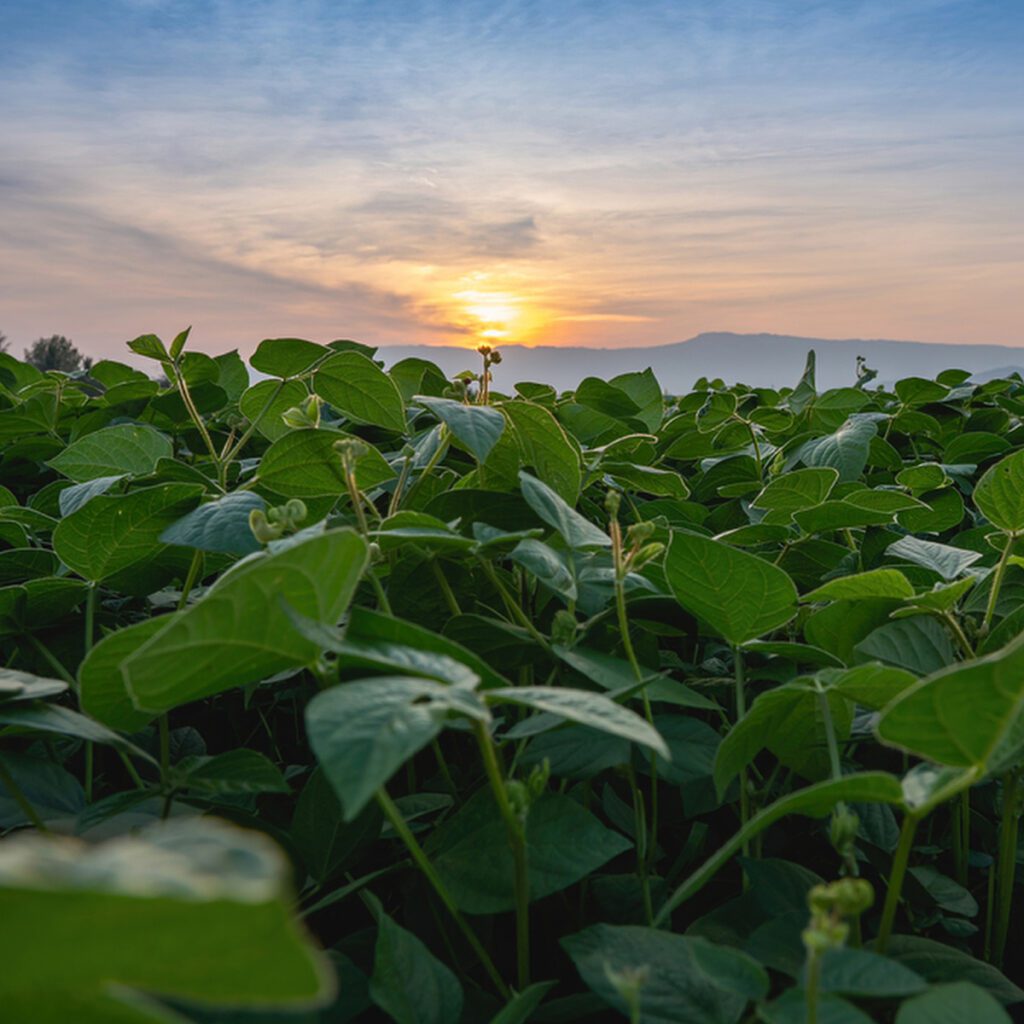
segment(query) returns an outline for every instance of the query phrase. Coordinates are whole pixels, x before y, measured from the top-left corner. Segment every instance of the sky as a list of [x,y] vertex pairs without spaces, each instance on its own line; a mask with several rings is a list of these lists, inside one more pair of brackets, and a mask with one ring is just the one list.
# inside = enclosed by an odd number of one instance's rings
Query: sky
[[668,344],[707,330],[1024,345],[1024,4],[1019,0],[488,0],[277,0],[0,0],[0,327],[16,350],[42,335],[62,333],[94,356],[117,356],[127,339],[149,331],[170,337],[190,323],[197,348],[249,352],[262,337],[353,338],[374,345],[507,343],[612,346]]

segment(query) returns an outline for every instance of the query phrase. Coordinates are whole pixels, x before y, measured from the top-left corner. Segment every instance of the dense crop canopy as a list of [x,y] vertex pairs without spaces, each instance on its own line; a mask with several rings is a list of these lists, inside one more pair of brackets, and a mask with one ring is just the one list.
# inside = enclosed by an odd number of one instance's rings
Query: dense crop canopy
[[813,354],[802,379],[779,391],[701,380],[688,395],[666,396],[650,370],[585,381],[571,394],[531,381],[501,394],[487,376],[501,355],[484,350],[484,369],[449,380],[431,363],[412,358],[387,369],[373,349],[350,341],[263,340],[250,361],[189,351],[185,331],[168,345],[148,334],[128,346],[168,387],[109,359],[76,374],[39,373],[0,353],[0,947],[0,1017],[29,1021],[394,1021],[419,1024],[636,1021],[653,1022],[1005,1020],[1021,1001],[1018,826],[1024,787],[1024,384],[1017,376],[977,384],[959,374],[816,391]]

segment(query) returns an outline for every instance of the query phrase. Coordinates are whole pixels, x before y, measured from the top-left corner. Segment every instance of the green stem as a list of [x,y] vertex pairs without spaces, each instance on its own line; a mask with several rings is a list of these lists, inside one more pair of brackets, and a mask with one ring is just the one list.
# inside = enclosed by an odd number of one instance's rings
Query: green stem
[[990,627],[995,611],[1003,579],[1012,549],[1016,541],[1016,534],[1008,532],[1005,546],[993,574],[991,587],[985,613],[980,630],[980,636],[986,636]]
[[178,389],[189,415],[201,436],[210,454],[212,460],[219,472],[221,468],[221,460],[205,424],[194,403],[186,380],[176,364],[172,364],[174,368],[174,373]]
[[446,427],[442,425],[439,433],[438,446],[434,453],[422,471],[405,494],[405,499],[400,503],[404,505],[410,502],[424,482],[442,460],[448,449],[448,432]]
[[165,819],[169,816],[173,802],[173,790],[170,779],[170,740],[169,715],[165,712],[159,718],[160,774],[162,787],[164,791],[164,801],[160,818]]
[[24,634],[35,649],[44,659],[61,679],[69,684],[72,688],[76,688],[76,681],[69,671],[36,636],[31,631]]
[[489,580],[498,592],[501,597],[510,616],[547,652],[551,651],[549,642],[536,628],[530,618],[525,614],[520,606],[514,599],[497,574],[493,566],[485,556],[478,556],[478,560]]
[[250,423],[248,427],[231,449],[222,457],[225,470],[242,450],[257,428],[263,417],[269,410],[284,386],[285,380],[280,380],[256,416]]
[[185,608],[191,592],[200,576],[204,562],[204,552],[198,549],[194,552],[182,589],[181,595],[176,609],[180,611]]
[[913,814],[906,814],[903,820],[899,841],[892,864],[888,881],[888,887],[875,947],[877,953],[885,953],[892,930],[912,847],[919,818]]
[[1003,797],[1001,813],[997,875],[995,928],[994,933],[992,962],[998,967],[1002,967],[1013,905],[1020,816],[1021,777],[1018,771],[1009,771],[1003,778]]
[[95,610],[97,586],[94,582],[88,586],[84,614],[84,652],[86,655],[92,650],[94,635]]
[[411,831],[401,813],[382,786],[375,795],[378,804],[397,835],[405,845],[413,861],[427,880],[450,914],[501,996],[505,999],[511,998],[511,993],[479,939],[462,914],[441,878]]
[[975,657],[975,652],[962,627],[954,614],[950,610],[940,615],[940,620],[946,624],[953,634],[962,651],[967,659],[971,659]]
[[86,741],[85,746],[85,774],[84,785],[85,799],[87,804],[91,804],[92,800],[94,775],[94,743],[91,741]]
[[129,757],[123,750],[117,749],[117,752],[136,788],[143,789],[147,788],[131,761]]
[[377,598],[379,610],[388,615],[392,614],[391,606],[383,585],[371,565],[368,569],[367,575]]
[[530,966],[529,887],[528,865],[525,826],[512,808],[491,735],[484,723],[475,722],[474,729],[492,791],[505,824],[514,864],[514,885],[516,913],[517,987],[522,990],[529,986]]
[[[735,702],[736,722],[741,721],[746,713],[745,674],[745,668],[742,650],[737,646],[734,650],[735,682]],[[750,817],[748,778],[745,766],[739,773],[741,831],[745,830]],[[750,857],[750,840],[745,837],[742,843],[742,854],[746,857]]]
[[0,782],[12,797],[31,824],[41,833],[46,833],[50,831],[32,804],[25,795],[7,768],[2,756],[0,756]]
[[441,566],[436,558],[429,558],[430,567],[444,598],[449,610],[453,616],[461,615],[462,611]]
[[821,959],[819,950],[809,950],[808,955],[806,973],[805,993],[806,1001],[806,1024],[818,1024],[818,1004],[821,969]]
[[404,460],[400,474],[393,491],[391,497],[388,507],[387,515],[390,517],[396,513],[400,507],[402,495],[406,486],[413,462],[413,457],[410,455]]

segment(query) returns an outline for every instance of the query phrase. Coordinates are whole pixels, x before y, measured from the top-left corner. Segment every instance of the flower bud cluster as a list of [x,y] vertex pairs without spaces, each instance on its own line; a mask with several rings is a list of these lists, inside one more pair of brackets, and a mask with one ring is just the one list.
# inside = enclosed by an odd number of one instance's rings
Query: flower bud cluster
[[270,508],[265,511],[261,509],[252,509],[249,515],[249,526],[258,543],[265,544],[280,537],[286,532],[295,532],[305,520],[308,514],[307,506],[301,499],[291,499],[284,505]]

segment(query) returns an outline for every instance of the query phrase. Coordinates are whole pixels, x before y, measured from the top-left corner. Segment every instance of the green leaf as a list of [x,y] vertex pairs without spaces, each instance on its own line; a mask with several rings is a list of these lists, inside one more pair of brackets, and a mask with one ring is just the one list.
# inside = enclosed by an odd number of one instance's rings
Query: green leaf
[[973,494],[974,502],[985,517],[994,525],[1005,532],[1014,534],[1024,531],[1024,449],[1002,459],[988,470],[976,484]]
[[263,755],[253,750],[237,748],[215,756],[194,756],[184,759],[175,766],[175,771],[180,774],[183,786],[194,792],[212,795],[227,795],[265,793],[289,793],[290,789],[279,769]]
[[938,907],[950,913],[966,917],[977,916],[979,909],[978,903],[969,891],[954,880],[943,874],[930,864],[909,868],[909,873],[924,889]]
[[675,889],[656,917],[655,924],[660,924],[680,905],[701,890],[711,879],[741,848],[743,844],[786,815],[795,814],[818,818],[826,816],[839,801],[855,802],[876,802],[897,805],[903,804],[903,790],[895,776],[880,772],[865,772],[815,784],[780,798],[754,815],[730,840],[720,846],[712,856]]
[[283,670],[309,665],[321,651],[294,628],[285,608],[286,604],[305,616],[333,625],[347,607],[367,562],[366,542],[351,530],[340,529],[313,536],[273,554],[256,556],[225,576],[198,602],[178,615],[125,659],[120,668],[135,708],[155,714],[233,687],[263,679]]
[[107,745],[130,751],[148,760],[152,759],[112,730],[71,709],[58,705],[39,702],[17,704],[6,702],[0,706],[0,723],[32,732],[52,733]]
[[150,358],[163,362],[169,362],[171,357],[161,339],[157,335],[149,334],[138,337],[127,343],[127,347],[133,352],[146,358]]
[[83,710],[97,720],[114,729],[129,733],[138,732],[153,719],[153,715],[141,712],[132,703],[120,670],[121,663],[141,645],[167,626],[170,618],[154,616],[106,635],[94,646],[80,665],[78,672],[79,696]]
[[0,852],[0,909],[6,926],[0,932],[0,953],[5,965],[0,987],[5,1017],[35,1024],[107,1024],[112,1021],[166,1021],[165,1014],[142,1012],[136,993],[147,991],[200,1004],[281,1007],[320,1003],[331,991],[327,964],[299,930],[291,913],[285,860],[265,837],[220,823],[196,818],[167,823],[93,847],[71,840],[25,836],[5,841]]
[[61,680],[44,677],[0,666],[0,702],[7,703],[19,702],[29,700],[38,700],[62,694],[68,690],[68,684]]
[[339,412],[356,423],[372,425],[402,433],[406,430],[405,408],[401,393],[391,378],[370,359],[356,351],[347,351],[331,357],[317,369],[313,382],[313,390]]
[[323,346],[306,340],[285,338],[287,339],[268,339],[261,341],[250,360],[251,366],[257,371],[276,377],[284,378],[293,377],[305,371],[329,351]]
[[[506,826],[489,789],[481,789],[429,836],[425,850],[460,909],[472,914],[501,913],[515,908],[514,869]],[[606,828],[599,820],[570,797],[548,792],[531,805],[526,822],[526,834],[530,900],[536,900],[567,888],[631,847],[627,838]]]
[[244,391],[239,400],[239,410],[251,423],[255,423],[258,433],[269,440],[274,441],[290,432],[291,428],[282,420],[283,413],[300,404],[307,398],[309,393],[304,383],[297,381],[263,380]]
[[775,565],[723,543],[690,533],[674,532],[665,559],[666,581],[679,604],[705,622],[720,635],[735,646],[760,637],[790,621],[796,613],[797,592],[788,575]]
[[870,663],[837,672],[819,673],[819,678],[832,690],[855,702],[873,710],[879,710],[917,681],[917,677],[911,672],[893,666]]
[[[794,987],[788,990],[770,1003],[760,1008],[759,1015],[765,1024],[807,1024],[806,994],[802,989]],[[821,994],[817,1002],[817,1024],[875,1024],[872,1018],[851,1003],[834,994]]]
[[47,464],[75,482],[91,481],[97,478],[122,475],[143,476],[153,472],[159,459],[172,457],[173,449],[170,440],[162,433],[151,427],[131,424],[123,424],[104,428],[88,434],[71,444]]
[[769,990],[769,976],[755,960],[738,950],[712,944],[706,940],[638,926],[598,924],[560,940],[587,986],[621,1013],[629,1015],[629,1006],[610,976],[646,972],[640,989],[641,1021],[645,1024],[678,1024],[683,1021],[713,1024],[737,1024],[750,1001],[763,998]]
[[855,652],[860,659],[879,661],[905,669],[919,676],[939,670],[953,661],[954,653],[951,641],[945,628],[931,616],[919,615],[891,622],[881,626],[873,631],[856,645]]
[[686,499],[690,494],[689,488],[681,475],[675,471],[630,463],[604,462],[601,468],[621,486],[639,493]]
[[610,537],[578,513],[547,485],[522,470],[519,477],[522,494],[529,505],[541,520],[557,531],[572,549],[578,550],[611,547]]
[[875,511],[858,507],[845,501],[835,500],[825,502],[815,507],[795,512],[793,518],[803,531],[810,534],[874,525],[883,525],[892,521],[893,513]]
[[303,788],[296,805],[290,831],[291,838],[299,852],[309,874],[321,885],[333,876],[356,851],[379,838],[382,816],[376,805],[369,805],[354,821],[347,823],[343,820],[341,804],[321,768],[316,768]]
[[465,715],[483,722],[489,717],[486,709],[470,688],[447,686],[429,678],[405,676],[386,676],[339,685],[317,695],[306,707],[306,729],[315,755],[342,804],[344,821],[351,821],[403,763],[438,736],[449,713]]
[[[338,431],[308,428],[291,431],[272,443],[262,459],[256,479],[263,486],[281,496],[305,498],[346,494],[347,488],[339,454],[334,448],[334,443],[352,436]],[[363,441],[367,449],[355,462],[356,483],[362,491],[367,491],[397,475],[377,449]]]
[[667,760],[671,759],[670,751],[658,733],[645,719],[605,696],[591,691],[540,686],[528,686],[487,691],[488,703],[511,703],[529,707],[629,740],[647,748]]
[[246,555],[260,550],[262,545],[256,540],[249,525],[249,514],[254,509],[265,509],[266,503],[260,496],[248,491],[236,491],[198,507],[166,528],[160,536],[162,543],[188,547],[203,551],[237,555]]
[[885,552],[888,556],[905,560],[933,571],[948,581],[955,579],[971,565],[984,556],[980,552],[966,550],[932,541],[925,540],[908,535],[889,545]]
[[880,512],[892,513],[914,509],[927,508],[926,504],[918,499],[899,491],[883,489],[864,489],[845,496],[843,501],[862,509]]
[[839,471],[831,467],[806,468],[786,473],[770,482],[757,496],[752,503],[756,507],[772,511],[784,511],[793,512],[816,506],[826,500],[839,478]]
[[837,470],[841,481],[857,480],[867,463],[871,440],[877,433],[876,413],[858,413],[849,417],[835,433],[805,443],[797,452],[797,458],[809,467],[831,467]]
[[900,695],[885,709],[877,726],[878,735],[885,743],[896,746],[943,765],[983,769],[1017,719],[1024,699],[1024,638],[1023,634],[1000,651],[970,662],[950,666],[926,677]]
[[908,598],[914,595],[913,587],[902,572],[894,569],[878,569],[830,580],[819,587],[805,594],[800,598],[801,602],[816,602],[840,600],[855,600],[869,598]]
[[821,957],[820,991],[848,996],[879,999],[896,998],[917,994],[927,989],[926,981],[906,966],[870,951],[856,948],[825,949]]
[[581,482],[580,452],[570,441],[563,427],[548,410],[541,406],[525,402],[507,402],[502,404],[501,410],[511,424],[522,455],[523,464],[533,469],[539,479],[551,488],[571,506],[575,506],[579,497]]
[[528,538],[519,542],[508,555],[510,559],[531,573],[540,583],[562,596],[568,601],[575,601],[578,595],[575,577],[571,567],[559,553],[543,542],[532,538]]
[[171,483],[137,490],[121,496],[102,495],[94,498],[75,512],[61,520],[53,534],[54,550],[67,566],[87,580],[101,581],[154,555],[162,545],[161,534],[198,503],[203,491],[202,485]]
[[535,1010],[550,990],[556,983],[551,981],[534,983],[514,996],[510,1001],[496,1016],[491,1019],[490,1024],[527,1024]]
[[94,497],[105,493],[125,478],[124,474],[115,476],[100,477],[64,488],[59,494],[58,503],[61,516],[65,517],[72,514]]
[[931,990],[902,1004],[896,1016],[896,1024],[961,1024],[968,1021],[972,1024],[1011,1024],[1011,1018],[995,998],[983,989],[969,982],[963,981],[933,986]]
[[[983,989],[1004,1005],[1024,1001],[1024,991],[991,965],[976,959],[952,946],[924,937],[905,935],[893,935],[888,942],[887,955],[892,959],[908,967],[932,983],[959,982],[969,982]],[[973,1024],[973,1018],[967,1017],[969,1021]]]
[[413,401],[423,406],[447,426],[453,437],[469,450],[480,463],[484,463],[505,429],[505,418],[498,410],[487,406],[469,406],[451,399],[417,395]]
[[435,957],[417,936],[397,924],[378,907],[376,914],[378,929],[370,991],[372,1001],[399,1024],[453,1024],[461,1019],[463,1004],[463,991],[460,983],[451,970]]

